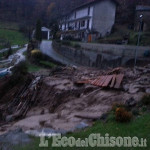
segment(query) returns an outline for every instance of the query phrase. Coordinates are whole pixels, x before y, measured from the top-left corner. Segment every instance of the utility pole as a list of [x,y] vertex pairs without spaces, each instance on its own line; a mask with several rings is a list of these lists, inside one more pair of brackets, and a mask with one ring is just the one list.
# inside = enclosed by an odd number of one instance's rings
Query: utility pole
[[136,67],[137,61],[137,49],[140,44],[141,34],[142,30],[143,16],[143,15],[138,16],[140,17],[140,26],[138,36],[137,47],[135,51],[135,56],[134,69]]

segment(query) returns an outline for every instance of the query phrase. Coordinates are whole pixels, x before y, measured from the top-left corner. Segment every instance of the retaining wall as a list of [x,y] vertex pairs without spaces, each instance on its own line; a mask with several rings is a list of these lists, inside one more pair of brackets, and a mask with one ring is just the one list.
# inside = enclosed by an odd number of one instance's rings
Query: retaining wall
[[53,46],[56,51],[64,57],[65,57],[73,61],[74,63],[79,64],[85,66],[101,68],[113,67],[112,68],[125,65],[130,61],[134,62],[135,52],[136,48],[137,48],[137,52],[137,54],[138,58],[143,59],[144,53],[146,50],[150,50],[150,48],[148,47],[138,47],[140,48],[134,47],[136,46],[130,46],[114,45],[98,44],[80,43],[82,47],[83,48],[77,49],[71,47],[65,46],[55,42],[53,42]]

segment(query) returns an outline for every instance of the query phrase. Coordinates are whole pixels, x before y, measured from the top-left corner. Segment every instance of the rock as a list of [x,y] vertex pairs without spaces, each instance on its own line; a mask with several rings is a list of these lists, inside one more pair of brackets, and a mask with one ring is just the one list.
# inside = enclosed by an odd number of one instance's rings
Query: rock
[[106,119],[108,116],[108,114],[106,113],[102,115],[100,119],[102,120],[106,120]]
[[148,88],[147,90],[146,88],[146,93],[149,94],[150,94],[150,88]]
[[83,122],[80,122],[82,123],[77,124],[75,128],[75,130],[78,129],[83,129],[89,126],[87,125],[89,124],[87,124]]
[[136,105],[137,103],[133,97],[130,98],[130,99],[125,102],[125,105],[129,107],[132,107]]
[[63,134],[63,135],[67,133],[67,131],[63,130],[55,130],[51,128],[42,128],[44,129],[34,130],[27,130],[25,133],[29,135],[35,136],[36,137],[40,137],[42,134],[48,137],[49,136],[51,135],[52,137],[52,134]]
[[129,90],[129,86],[131,85],[127,84],[124,84],[123,87],[124,91],[128,91]]
[[6,116],[6,120],[5,118],[6,122],[14,121],[14,116],[12,115]]
[[129,91],[127,91],[131,94],[134,94],[138,92],[139,91],[139,87],[136,86],[138,85],[132,85],[132,83],[129,87]]

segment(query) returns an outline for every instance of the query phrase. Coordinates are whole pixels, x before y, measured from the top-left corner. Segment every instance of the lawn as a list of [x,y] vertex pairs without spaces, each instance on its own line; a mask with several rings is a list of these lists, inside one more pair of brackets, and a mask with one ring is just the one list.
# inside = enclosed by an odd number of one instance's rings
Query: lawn
[[[107,122],[98,121],[91,127],[87,129],[80,132],[73,133],[67,134],[67,137],[71,137],[72,136],[76,138],[76,139],[79,138],[84,139],[88,137],[91,133],[100,133],[104,137],[107,132],[111,138],[111,136],[117,137],[119,136],[126,137],[130,136],[133,137],[135,136],[139,138],[146,138],[147,140],[147,147],[145,148],[135,147],[137,148],[121,148],[117,147],[113,148],[103,148],[101,149],[104,150],[110,150],[108,149],[115,150],[142,150],[140,149],[149,150],[150,148],[150,117],[149,113],[147,113],[143,115],[136,118],[136,119],[129,123],[119,123],[111,119]],[[39,143],[40,143],[38,138],[33,138],[34,142],[33,141],[32,145],[28,145],[24,147],[17,148],[17,150],[51,150],[49,149],[58,150],[78,150],[82,149],[83,150],[87,149],[88,150],[98,150],[102,148],[95,148],[90,147],[82,148],[68,148],[70,147],[62,148],[51,148],[51,145],[52,141],[50,138],[49,143],[49,148],[39,148]]]
[[34,64],[32,64],[29,62],[27,62],[28,72],[30,72],[30,73],[39,71],[39,70],[43,68]]
[[27,43],[27,39],[23,34],[18,31],[5,29],[0,29],[0,39],[4,39],[5,41],[9,41],[11,45],[23,45]]
[[47,61],[40,61],[40,65],[45,66],[43,67],[53,68],[57,66],[57,65],[54,64],[54,63]]
[[13,22],[0,22],[0,29],[8,29],[15,30],[19,30],[19,27],[17,23]]

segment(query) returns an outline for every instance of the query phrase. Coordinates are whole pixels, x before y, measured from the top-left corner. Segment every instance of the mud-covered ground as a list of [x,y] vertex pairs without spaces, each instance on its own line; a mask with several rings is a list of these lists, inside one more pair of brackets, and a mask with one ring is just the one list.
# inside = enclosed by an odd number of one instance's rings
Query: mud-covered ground
[[[104,71],[102,70],[87,68],[79,67],[81,68],[69,67],[58,67],[52,70],[44,70],[41,72],[33,73],[35,74],[29,76],[24,84],[14,86],[14,87],[6,92],[0,100],[0,110],[1,114],[0,119],[0,135],[10,130],[21,128],[25,131],[37,130],[42,128],[46,128],[68,132],[66,131],[73,131],[80,127],[88,126],[92,125],[93,121],[104,117],[107,112],[111,110],[113,104],[118,103],[122,103],[133,106],[140,100],[143,95],[150,92],[150,65],[149,65],[145,67],[139,67],[135,69],[124,68],[120,68],[119,72],[125,75],[122,83],[120,89],[103,88],[88,84],[80,84],[76,81],[81,81],[89,79],[96,79],[101,75],[105,75],[110,74],[111,70]],[[3,79],[0,83],[0,90],[5,85],[8,79]]]

